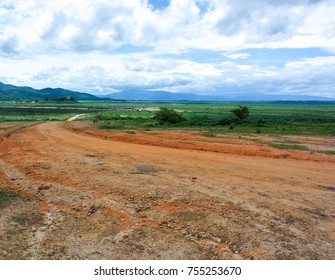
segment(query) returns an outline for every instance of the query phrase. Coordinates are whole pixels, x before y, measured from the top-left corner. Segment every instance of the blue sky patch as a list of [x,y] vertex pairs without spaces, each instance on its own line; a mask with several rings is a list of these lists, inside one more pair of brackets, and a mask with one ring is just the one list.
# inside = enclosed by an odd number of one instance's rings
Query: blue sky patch
[[149,0],[149,4],[153,6],[155,10],[156,9],[160,9],[160,10],[165,8],[169,6],[170,2],[170,0]]

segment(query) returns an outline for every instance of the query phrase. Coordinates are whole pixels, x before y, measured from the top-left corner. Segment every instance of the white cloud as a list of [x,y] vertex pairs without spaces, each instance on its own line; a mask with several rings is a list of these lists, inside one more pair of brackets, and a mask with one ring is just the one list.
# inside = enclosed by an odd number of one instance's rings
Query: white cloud
[[[1,0],[0,5],[0,77],[15,84],[25,84],[41,88],[46,86],[61,87],[90,92],[101,92],[108,93],[120,88],[133,86],[189,92],[231,92],[244,90],[307,93],[334,96],[332,89],[335,85],[332,78],[335,72],[333,56],[312,58],[288,62],[282,61],[282,66],[272,66],[253,59],[247,49],[268,48],[321,48],[335,53],[335,0],[316,1],[300,0],[291,1],[287,0],[274,1],[266,0],[243,1],[213,0],[171,0],[170,5],[163,9],[153,9],[148,0],[60,0],[56,1],[36,0]],[[188,54],[193,50],[208,50],[224,55],[216,60],[206,60],[205,56],[201,62]],[[142,52],[133,50],[121,54],[120,48],[128,46],[147,49]]]
[[225,56],[229,58],[234,60],[237,59],[246,59],[250,57],[252,55],[248,53],[230,53],[225,55]]
[[[253,47],[309,47],[334,48],[335,22],[335,1],[270,1],[260,0],[254,1],[202,0],[172,0],[169,6],[162,10],[152,10],[147,1],[135,0],[122,1],[92,0],[51,1],[39,0],[8,0],[0,3],[0,48],[3,53],[8,54],[18,52],[31,54],[56,50],[90,51],[94,50],[109,51],[126,44],[141,46],[152,46],[166,51],[170,48],[179,50],[193,48],[220,50],[235,50]],[[208,2],[208,9],[202,12],[201,7],[202,2]]]

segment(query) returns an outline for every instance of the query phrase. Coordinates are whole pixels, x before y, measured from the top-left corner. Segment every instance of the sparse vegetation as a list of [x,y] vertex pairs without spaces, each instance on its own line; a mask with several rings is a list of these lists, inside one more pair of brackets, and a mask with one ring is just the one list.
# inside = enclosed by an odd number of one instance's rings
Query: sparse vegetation
[[166,123],[173,124],[179,123],[186,120],[183,116],[172,109],[170,109],[162,107],[160,110],[155,113],[154,118],[158,120]]
[[230,110],[233,114],[234,115],[240,120],[242,120],[248,117],[249,113],[250,115],[249,107],[240,105],[239,104],[238,108],[237,108]]
[[210,130],[206,132],[202,132],[200,135],[208,137],[216,137],[217,136],[214,132],[213,130]]
[[17,193],[13,191],[9,190],[0,190],[0,209],[6,207],[16,196],[17,198]]
[[[185,129],[215,129],[216,133],[256,133],[260,130],[262,134],[277,134],[281,135],[300,134],[328,136],[335,136],[335,103],[329,102],[291,102],[257,103],[243,103],[239,106],[248,107],[252,113],[242,120],[233,116],[231,110],[237,109],[237,104],[230,102],[215,103],[207,102],[197,103],[193,102],[173,103],[93,101],[81,101],[73,103],[37,103],[25,101],[10,101],[0,103],[0,121],[32,121],[65,120],[77,114],[85,113],[84,120],[94,120],[98,112],[102,116],[97,122],[97,126],[103,129],[138,130],[146,130],[154,128],[161,128],[165,129],[179,127]],[[154,112],[150,109],[164,106],[165,109]],[[102,121],[110,121],[110,125],[106,125]],[[170,117],[169,121],[165,121],[166,114]],[[157,114],[164,119],[155,118]],[[176,110],[184,111],[179,114]]]
[[77,99],[72,96],[60,96],[62,97],[48,98],[45,100],[48,102],[65,103],[74,102],[78,102],[75,100]]

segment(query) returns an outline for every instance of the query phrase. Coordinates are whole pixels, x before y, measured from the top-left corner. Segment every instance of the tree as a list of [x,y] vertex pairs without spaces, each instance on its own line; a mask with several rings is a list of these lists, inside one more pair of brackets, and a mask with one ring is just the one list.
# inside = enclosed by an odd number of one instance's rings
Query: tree
[[160,108],[160,110],[155,113],[154,118],[163,122],[169,123],[172,124],[178,123],[183,121],[186,120],[183,116],[179,114],[172,109],[164,108]]
[[229,111],[232,112],[238,119],[242,120],[246,118],[250,114],[249,107],[245,106],[243,106],[239,105],[238,108],[236,108]]

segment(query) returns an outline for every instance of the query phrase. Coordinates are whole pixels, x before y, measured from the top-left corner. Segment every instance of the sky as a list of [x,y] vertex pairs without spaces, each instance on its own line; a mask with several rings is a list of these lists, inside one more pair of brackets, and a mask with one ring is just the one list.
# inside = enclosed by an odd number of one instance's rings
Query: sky
[[163,90],[173,92],[215,95],[253,94],[257,93],[276,94],[311,95],[335,98],[335,0],[156,0],[9,0],[0,0],[0,82],[22,86],[30,86],[35,88],[58,87],[100,95],[112,93],[125,89]]

